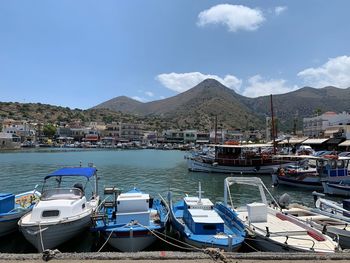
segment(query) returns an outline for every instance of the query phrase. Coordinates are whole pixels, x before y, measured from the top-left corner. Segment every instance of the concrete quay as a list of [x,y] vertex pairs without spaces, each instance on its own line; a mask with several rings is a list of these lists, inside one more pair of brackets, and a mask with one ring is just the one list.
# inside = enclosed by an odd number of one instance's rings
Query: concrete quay
[[[226,252],[217,254],[213,253],[211,255],[200,252],[184,252],[162,251],[155,251],[153,252],[119,253],[117,252],[103,252],[98,253],[94,252],[84,253],[55,253],[46,259],[53,263],[56,262],[65,262],[70,263],[83,262],[100,263],[114,261],[123,262],[127,263],[136,261],[139,263],[155,263],[162,262],[171,263],[176,262],[205,263],[214,261],[219,262],[250,263],[265,262],[265,263],[282,261],[286,263],[301,263],[307,261],[312,263],[321,261],[326,263],[335,261],[350,262],[350,252],[341,252],[332,254],[310,253],[276,253],[264,252],[242,253],[226,253]],[[9,263],[23,261],[30,263],[44,262],[43,254],[10,254],[0,253],[0,263]]]

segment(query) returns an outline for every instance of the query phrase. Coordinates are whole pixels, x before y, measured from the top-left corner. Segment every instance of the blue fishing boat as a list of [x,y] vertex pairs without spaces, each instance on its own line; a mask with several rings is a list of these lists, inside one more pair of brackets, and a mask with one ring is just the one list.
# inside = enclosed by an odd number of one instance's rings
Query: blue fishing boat
[[237,251],[244,241],[246,235],[244,226],[237,218],[237,214],[232,210],[220,203],[214,204],[207,198],[202,198],[201,186],[199,183],[199,197],[191,197],[187,196],[173,205],[170,197],[169,196],[170,210],[170,220],[174,231],[187,243],[197,248],[206,248],[210,247],[222,249],[226,251]]
[[117,188],[111,187],[105,189],[105,195],[113,193],[114,197],[112,201],[105,201],[101,204],[101,208],[98,213],[93,216],[94,226],[91,231],[99,231],[109,244],[113,247],[123,252],[132,252],[141,251],[153,244],[157,239],[158,236],[164,232],[168,216],[168,211],[163,201],[151,198],[149,194],[144,193],[135,188],[125,193],[121,193]]
[[4,236],[13,232],[18,228],[17,224],[20,218],[25,214],[30,211],[39,199],[40,197],[40,193],[34,190],[15,195],[11,193],[0,193],[0,236]]

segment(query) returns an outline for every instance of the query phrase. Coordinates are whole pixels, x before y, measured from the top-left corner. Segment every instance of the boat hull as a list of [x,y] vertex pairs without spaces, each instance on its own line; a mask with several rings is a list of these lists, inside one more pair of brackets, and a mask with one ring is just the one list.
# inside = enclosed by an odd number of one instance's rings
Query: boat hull
[[53,249],[72,238],[86,229],[91,223],[90,214],[88,214],[81,218],[76,220],[63,223],[50,224],[34,225],[28,225],[26,226],[20,225],[20,229],[26,239],[40,252],[47,249]]
[[0,221],[0,237],[3,236],[4,236],[16,231],[17,229],[17,225],[18,221],[20,218],[20,216],[16,216],[15,218],[9,219],[2,218]]
[[331,183],[323,182],[322,185],[323,185],[323,189],[325,194],[342,196],[349,197],[350,195],[350,185],[333,184]]
[[240,166],[218,165],[209,163],[201,162],[197,160],[189,158],[187,160],[188,169],[191,171],[198,172],[223,173],[250,174],[271,174],[275,172],[278,168],[282,167],[286,167],[291,164],[290,163],[280,164],[276,164],[256,166]]
[[274,185],[284,185],[302,188],[310,190],[323,190],[322,184],[320,180],[320,178],[312,177],[306,177],[302,179],[292,178],[293,177],[280,176],[276,174],[272,174],[272,181]]
[[[119,251],[126,252],[136,252],[141,251],[152,245],[157,239],[157,237],[156,237],[150,233],[146,235],[142,236],[132,237],[133,236],[125,237],[118,237],[118,233],[114,234],[112,234],[112,236],[108,239],[108,243],[114,248],[118,249]],[[108,238],[108,236],[105,237]]]

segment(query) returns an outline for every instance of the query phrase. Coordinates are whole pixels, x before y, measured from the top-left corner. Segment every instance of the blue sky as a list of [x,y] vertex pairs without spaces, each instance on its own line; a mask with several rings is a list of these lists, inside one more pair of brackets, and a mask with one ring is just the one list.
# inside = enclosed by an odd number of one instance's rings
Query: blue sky
[[242,95],[251,97],[288,92],[307,85],[317,88],[331,85],[343,88],[350,87],[350,36],[348,16],[350,1],[321,1],[315,0],[271,1],[267,0],[255,1],[155,0],[95,1],[29,1],[3,0],[0,5],[0,101],[38,102],[74,108],[87,109],[111,98],[123,95],[143,101],[157,100],[175,95],[192,87],[207,77],[213,77]]

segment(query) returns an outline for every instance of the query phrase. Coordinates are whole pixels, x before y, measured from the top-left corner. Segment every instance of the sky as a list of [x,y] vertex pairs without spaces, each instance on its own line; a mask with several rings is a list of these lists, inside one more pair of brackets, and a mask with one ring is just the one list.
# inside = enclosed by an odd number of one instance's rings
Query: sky
[[290,92],[305,86],[320,88],[331,85],[341,88],[350,88],[350,35],[348,13],[350,9],[350,1],[344,0],[328,1],[324,0],[262,1],[152,0],[117,0],[91,1],[87,0],[33,1],[3,0],[0,4],[0,101],[37,102],[73,108],[87,109],[117,96],[127,96],[143,102],[158,100],[176,95],[191,88],[206,78],[214,78],[243,96],[252,97]]

